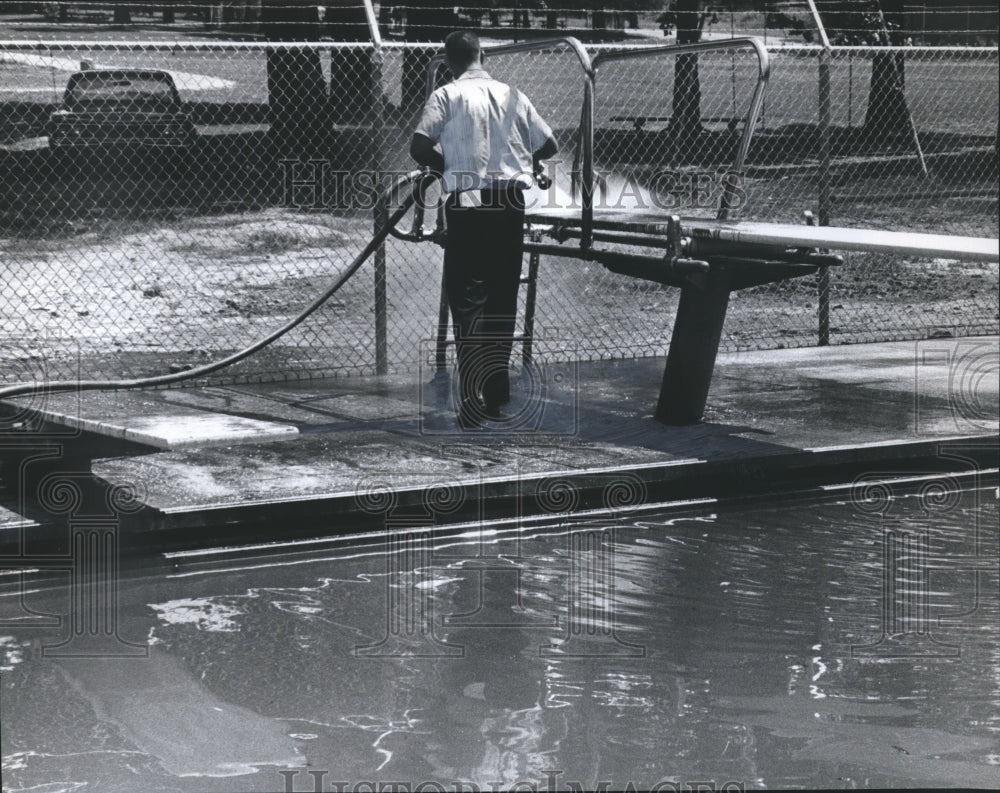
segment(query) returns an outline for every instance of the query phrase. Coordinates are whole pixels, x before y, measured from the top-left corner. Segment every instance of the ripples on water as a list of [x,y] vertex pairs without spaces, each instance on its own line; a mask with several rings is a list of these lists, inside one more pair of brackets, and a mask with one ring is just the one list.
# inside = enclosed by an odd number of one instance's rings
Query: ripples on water
[[[680,518],[650,516],[520,537],[397,541],[385,551],[273,560],[127,582],[120,593],[122,637],[151,646],[148,659],[46,659],[38,651],[57,634],[14,628],[1,629],[4,790],[136,790],[306,790],[381,781],[436,782],[453,791],[459,782],[506,789],[518,783],[589,788],[707,780],[722,785],[827,787],[925,785],[995,787],[1000,778],[1000,659],[998,655],[997,506],[994,492],[984,489],[947,504],[910,496],[882,504],[804,504]],[[33,609],[65,612],[65,592],[28,596]]]

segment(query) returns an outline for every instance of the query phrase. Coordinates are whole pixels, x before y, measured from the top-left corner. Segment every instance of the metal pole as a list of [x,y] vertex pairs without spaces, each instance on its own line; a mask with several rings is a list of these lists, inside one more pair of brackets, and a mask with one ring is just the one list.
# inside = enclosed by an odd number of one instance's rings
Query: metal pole
[[[371,167],[375,184],[379,182],[384,169],[383,148],[385,143],[384,124],[385,107],[382,88],[383,56],[382,42],[377,20],[371,0],[364,0],[366,16],[372,41],[370,69],[370,93],[372,118]],[[387,267],[385,245],[383,241],[374,252],[374,296],[376,373],[382,375],[388,373],[387,308]],[[389,208],[379,201],[374,208],[373,227],[376,235],[383,231]]]
[[821,41],[822,46],[829,51],[831,46],[825,27],[816,5],[815,0],[808,0],[808,4]]
[[853,124],[853,52],[848,52],[848,75],[849,79],[848,84],[848,115],[847,124],[848,130]]
[[[830,330],[829,314],[830,308],[830,288],[829,267],[824,266],[819,268],[817,275],[818,307],[818,346],[828,346]],[[806,225],[815,226],[815,219],[811,211],[806,211],[804,214]]]
[[[818,177],[819,199],[819,225],[826,226],[830,223],[831,196],[830,171],[831,149],[830,143],[831,103],[830,70],[830,51],[825,49],[820,53],[819,76],[819,124],[820,168]],[[828,268],[822,267],[818,275],[818,345],[823,346],[829,345],[829,308],[830,286]],[[812,226],[813,220],[810,212],[807,216],[807,222]]]
[[819,225],[824,226],[829,225],[830,217],[831,188],[830,179],[831,149],[830,141],[831,105],[830,52],[825,49],[820,52],[818,97],[819,169],[818,179],[819,197]]
[[830,139],[831,105],[830,61],[832,53],[832,47],[823,22],[814,0],[808,0],[808,4],[821,41],[822,47],[819,64],[819,75],[818,96],[820,164],[819,180],[819,222],[821,226],[829,225],[830,205]]
[[[536,300],[536,287],[540,262],[540,254],[536,251],[532,251],[529,256],[529,270],[526,282],[526,292],[524,316],[524,339],[522,345],[522,365],[526,367],[531,365],[533,357],[534,323]],[[539,231],[532,231],[531,242],[541,242],[541,236]]]
[[447,375],[447,351],[450,309],[447,294],[445,275],[442,267],[442,272],[440,284],[439,312],[436,333],[435,358],[435,377]]
[[584,123],[581,132],[583,136],[582,147],[582,175],[581,186],[582,208],[582,224],[581,247],[587,249],[593,246],[593,193],[595,188],[594,175],[593,148],[594,118],[594,103],[595,83],[593,74],[589,74],[584,84]]
[[366,19],[372,42],[377,49],[381,50],[382,46],[382,41],[377,16],[374,10],[373,0],[363,0]]
[[[831,110],[831,93],[830,62],[832,54],[832,48],[826,29],[814,0],[807,0],[823,47],[820,57],[818,94],[820,166],[818,179],[819,185],[819,225],[828,226],[830,221],[831,195],[830,172],[831,149],[830,140]],[[823,347],[829,344],[829,326],[830,290],[829,271],[827,266],[819,269],[817,284],[818,294],[818,344]],[[811,213],[806,213],[807,224],[813,225],[814,219]],[[852,92],[853,86],[848,87]]]

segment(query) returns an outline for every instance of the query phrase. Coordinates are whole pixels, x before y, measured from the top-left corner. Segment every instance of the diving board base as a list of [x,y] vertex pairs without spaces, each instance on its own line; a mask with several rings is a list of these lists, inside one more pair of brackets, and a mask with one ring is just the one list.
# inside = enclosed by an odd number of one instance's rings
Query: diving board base
[[655,414],[657,420],[669,425],[687,425],[700,421],[705,409],[730,297],[729,274],[723,270],[714,270],[709,277],[703,289],[693,285],[682,288]]

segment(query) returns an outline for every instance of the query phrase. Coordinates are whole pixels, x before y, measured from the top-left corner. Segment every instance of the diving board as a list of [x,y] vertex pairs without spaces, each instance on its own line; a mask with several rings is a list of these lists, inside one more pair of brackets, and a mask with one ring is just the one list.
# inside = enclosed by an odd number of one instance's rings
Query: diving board
[[[703,415],[731,293],[740,289],[812,274],[843,261],[831,252],[861,252],[991,263],[1000,260],[1000,242],[996,239],[864,229],[689,218],[648,211],[596,208],[586,214],[578,208],[532,209],[525,216],[529,232],[545,231],[561,244],[525,243],[526,252],[596,261],[615,272],[682,288],[655,415],[667,424],[689,424],[699,421]],[[656,255],[624,252],[624,246],[660,250]],[[601,247],[593,243],[611,243],[615,248]],[[567,240],[579,240],[579,245],[567,244]]]
[[[724,221],[705,219],[680,218],[680,233],[694,241],[708,239],[736,244],[772,246],[778,248],[804,248],[889,254],[985,262],[1000,262],[1000,242],[996,239],[951,235],[826,226],[813,226],[746,221]],[[671,219],[668,214],[624,209],[594,209],[592,228],[633,234],[666,235]],[[530,224],[566,227],[581,227],[583,220],[579,208],[529,210],[527,219]]]

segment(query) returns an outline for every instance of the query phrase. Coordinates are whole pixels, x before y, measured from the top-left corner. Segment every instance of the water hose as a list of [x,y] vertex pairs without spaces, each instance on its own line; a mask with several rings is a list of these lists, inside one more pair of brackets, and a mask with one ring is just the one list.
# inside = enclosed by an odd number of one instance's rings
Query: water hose
[[95,390],[134,389],[169,385],[208,375],[243,360],[276,341],[301,323],[317,310],[346,283],[385,240],[428,184],[428,175],[421,171],[414,171],[408,174],[388,191],[384,200],[389,201],[405,183],[414,182],[414,187],[390,216],[384,219],[381,227],[346,269],[331,285],[296,316],[278,329],[247,347],[217,361],[175,373],[127,380],[103,380],[35,381],[0,388],[0,399],[39,393],[74,392]]

